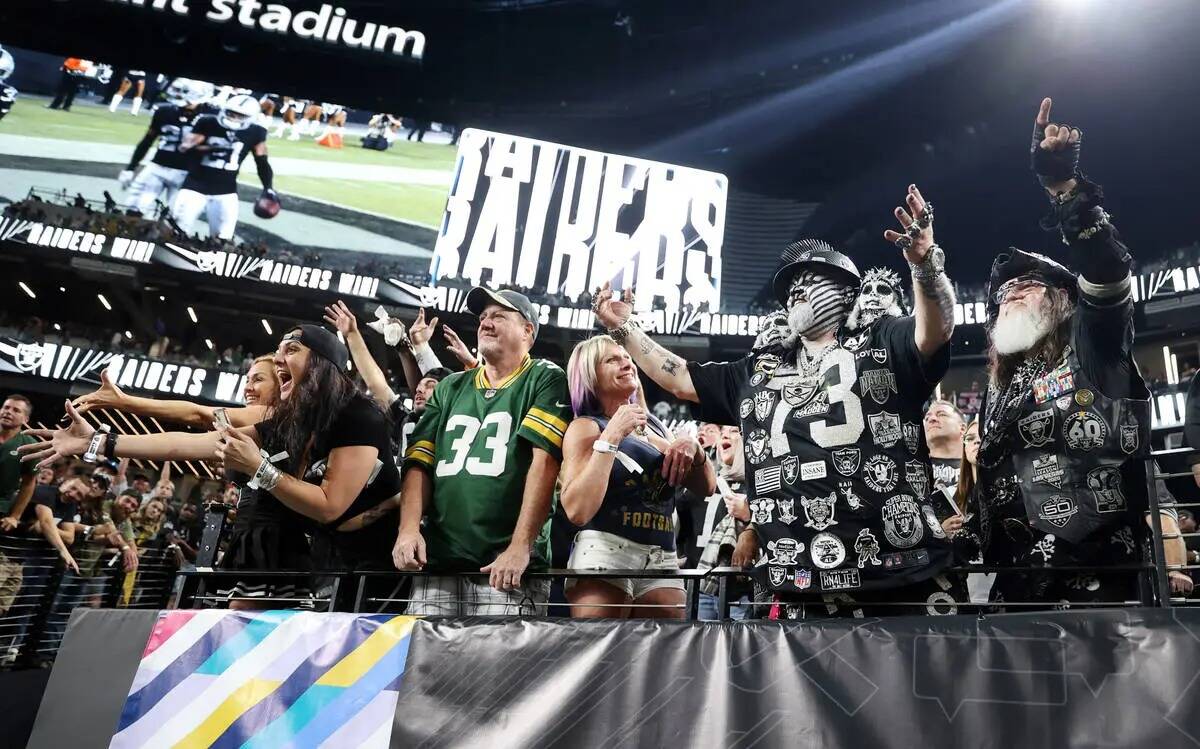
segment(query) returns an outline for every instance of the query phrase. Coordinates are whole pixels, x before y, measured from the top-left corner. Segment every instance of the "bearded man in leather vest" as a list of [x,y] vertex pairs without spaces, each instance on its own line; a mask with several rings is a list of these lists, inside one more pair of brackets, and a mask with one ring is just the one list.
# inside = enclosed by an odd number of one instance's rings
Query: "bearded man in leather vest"
[[[986,563],[1039,568],[1136,564],[1149,520],[1145,467],[1150,447],[1149,392],[1132,357],[1133,336],[1130,255],[1103,207],[1103,190],[1078,172],[1081,130],[1050,122],[1051,99],[1044,100],[1038,113],[1031,150],[1033,167],[1053,206],[1042,226],[1060,232],[1078,274],[1046,256],[1014,249],[995,258],[989,281],[989,383],[981,414],[980,513],[965,539],[981,543]],[[1136,572],[1058,572],[1036,570],[999,573],[991,596],[995,602],[1120,602],[1137,597]],[[1191,579],[1175,570],[1170,573],[1171,589],[1178,593],[1191,591]],[[1167,542],[1167,564],[1183,562],[1182,543],[1176,538]],[[1178,533],[1173,508],[1159,511],[1165,534]]]

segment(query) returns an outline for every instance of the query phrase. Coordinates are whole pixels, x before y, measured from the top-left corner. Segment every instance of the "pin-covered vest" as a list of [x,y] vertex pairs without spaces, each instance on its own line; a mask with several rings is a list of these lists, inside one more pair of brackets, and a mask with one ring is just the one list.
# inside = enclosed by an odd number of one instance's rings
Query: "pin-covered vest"
[[1126,517],[1130,497],[1144,494],[1145,488],[1126,478],[1130,472],[1121,470],[1128,461],[1143,460],[1149,455],[1150,426],[1149,393],[1135,369],[1134,394],[1139,397],[1112,399],[1105,396],[1085,374],[1073,349],[1069,347],[1059,365],[1034,383],[1012,428],[1017,433],[1010,436],[1012,463],[1029,522],[1035,528],[1077,544],[1102,527],[1114,525]]

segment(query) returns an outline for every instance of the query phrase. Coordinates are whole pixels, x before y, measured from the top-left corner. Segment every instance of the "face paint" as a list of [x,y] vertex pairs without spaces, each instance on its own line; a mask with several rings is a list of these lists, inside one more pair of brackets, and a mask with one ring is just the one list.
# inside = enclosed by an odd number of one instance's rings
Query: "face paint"
[[811,272],[802,272],[794,281],[789,291],[789,325],[804,338],[813,339],[838,328],[845,320],[849,311],[848,288],[827,276]]

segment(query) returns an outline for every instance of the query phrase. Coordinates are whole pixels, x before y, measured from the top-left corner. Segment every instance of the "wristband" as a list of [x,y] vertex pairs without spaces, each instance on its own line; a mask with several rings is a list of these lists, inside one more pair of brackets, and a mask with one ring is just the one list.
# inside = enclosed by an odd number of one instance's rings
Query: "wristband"
[[268,458],[264,457],[254,475],[248,484],[251,488],[260,488],[269,492],[273,490],[277,485],[281,477],[280,471],[272,464]]
[[615,454],[619,452],[619,447],[617,445],[602,439],[597,439],[592,446],[593,451],[600,453],[608,453]]
[[100,449],[105,438],[111,432],[111,427],[107,424],[103,424],[93,433],[87,449],[81,458],[88,463],[95,463],[100,454]]
[[619,344],[623,344],[626,339],[635,327],[639,327],[634,319],[631,317],[616,328],[607,330],[607,334],[615,340]]
[[443,366],[433,350],[427,342],[412,348],[412,352],[419,370],[423,376],[431,370]]
[[117,441],[119,435],[112,431],[105,442],[103,453],[104,457],[110,459],[114,459]]

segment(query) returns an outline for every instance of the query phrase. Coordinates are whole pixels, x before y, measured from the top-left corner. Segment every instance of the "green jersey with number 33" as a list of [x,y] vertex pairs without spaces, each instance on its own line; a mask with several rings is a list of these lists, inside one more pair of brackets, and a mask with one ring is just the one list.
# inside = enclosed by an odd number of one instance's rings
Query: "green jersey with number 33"
[[[534,447],[546,451],[560,462],[562,442],[571,414],[565,372],[553,363],[527,357],[512,375],[498,383],[489,382],[482,367],[452,375],[439,382],[408,442],[404,467],[425,470],[433,480],[433,496],[424,530],[430,571],[475,571],[493,561],[510,543],[520,510]],[[548,521],[533,548],[530,570],[546,569],[549,556],[549,526]]]

